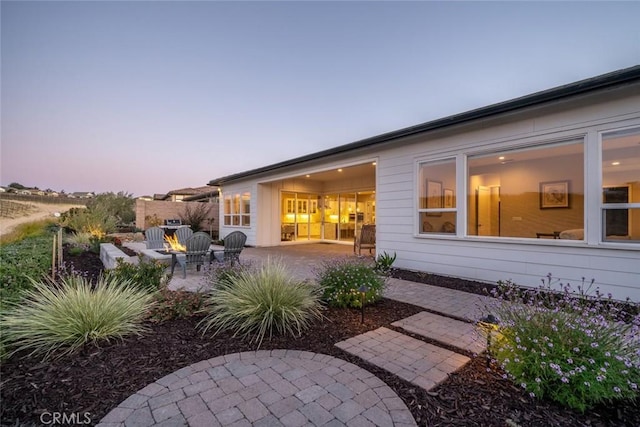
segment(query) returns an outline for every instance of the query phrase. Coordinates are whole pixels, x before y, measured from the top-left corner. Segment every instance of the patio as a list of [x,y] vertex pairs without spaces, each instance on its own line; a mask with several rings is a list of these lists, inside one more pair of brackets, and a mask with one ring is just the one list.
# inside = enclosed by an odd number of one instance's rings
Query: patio
[[[172,425],[225,425],[230,422],[239,425],[295,425],[333,423],[340,425],[415,425],[415,421],[401,399],[374,375],[343,360],[317,353],[286,350],[269,350],[227,355],[193,364],[156,381],[125,400],[102,419],[100,425],[104,427],[128,425],[157,425],[168,422]],[[476,331],[473,322],[480,317],[480,307],[489,300],[484,297],[449,289],[389,278],[385,296],[440,312],[443,316],[425,311],[392,324],[396,329],[379,328],[334,344],[340,349],[428,391],[432,389],[470,361],[469,356],[484,350],[484,339]],[[258,263],[273,257],[282,258],[299,279],[313,280],[315,268],[333,257],[354,256],[352,246],[329,244],[310,244],[269,248],[244,248],[241,260]],[[171,289],[205,290],[206,271],[190,271],[185,280],[175,276],[170,283]],[[420,336],[426,337],[429,342],[421,341]],[[431,342],[443,342],[442,347]],[[415,334],[416,338],[400,332]]]

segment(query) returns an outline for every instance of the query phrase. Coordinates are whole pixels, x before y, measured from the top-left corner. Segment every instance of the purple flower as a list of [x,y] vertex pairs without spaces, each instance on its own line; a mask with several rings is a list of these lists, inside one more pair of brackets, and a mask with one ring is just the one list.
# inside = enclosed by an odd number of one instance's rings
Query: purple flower
[[594,348],[600,347],[598,346],[600,345],[596,342],[592,342],[594,343],[591,343],[591,347]]
[[620,393],[621,391],[622,390],[618,387],[617,386],[613,387],[613,389],[616,393]]
[[561,380],[563,383],[568,383],[569,381],[569,379],[565,377],[562,377]]
[[573,360],[570,358],[568,358],[567,361],[567,363],[572,364],[573,364]]

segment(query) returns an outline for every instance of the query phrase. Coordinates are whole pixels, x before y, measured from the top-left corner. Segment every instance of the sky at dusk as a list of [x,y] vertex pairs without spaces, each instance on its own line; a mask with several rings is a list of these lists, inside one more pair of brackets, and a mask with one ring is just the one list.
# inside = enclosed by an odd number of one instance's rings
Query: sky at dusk
[[1,185],[13,183],[65,191],[126,192],[139,196],[206,185],[209,180],[304,155],[630,66],[640,64],[640,2],[243,2],[1,1]]

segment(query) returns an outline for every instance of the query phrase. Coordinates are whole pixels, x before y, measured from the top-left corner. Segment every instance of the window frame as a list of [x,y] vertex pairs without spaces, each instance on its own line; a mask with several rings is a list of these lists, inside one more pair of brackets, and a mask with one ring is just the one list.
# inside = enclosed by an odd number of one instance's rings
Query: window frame
[[[431,157],[422,157],[415,159],[414,186],[414,194],[413,198],[414,208],[414,237],[425,238],[453,238],[460,237],[460,232],[459,222],[462,205],[459,198],[460,190],[459,163],[462,157],[461,155],[452,153]],[[445,163],[450,161],[454,169],[455,183],[455,188],[453,189],[455,202],[453,208],[444,208],[444,191],[445,187],[441,184],[443,195],[441,208],[422,208],[420,203],[422,187],[420,182],[422,166],[431,163]],[[438,214],[453,213],[455,220],[455,232],[451,233],[436,231],[426,232],[422,230],[421,216],[428,213],[438,215]]]
[[242,228],[251,228],[251,193],[248,191],[236,191],[236,192],[225,194],[223,196],[223,223],[225,227]]
[[629,248],[636,247],[640,248],[640,244],[638,241],[621,239],[606,239],[606,210],[625,209],[629,211],[632,209],[640,209],[640,200],[636,202],[618,203],[606,203],[603,196],[605,188],[622,187],[630,187],[625,183],[614,185],[604,184],[604,173],[603,166],[604,160],[605,140],[608,135],[622,132],[631,131],[636,135],[640,136],[640,124],[632,125],[602,130],[597,133],[598,145],[598,173],[599,191],[598,198],[598,214],[599,218],[598,225],[598,244],[605,246],[613,246]]

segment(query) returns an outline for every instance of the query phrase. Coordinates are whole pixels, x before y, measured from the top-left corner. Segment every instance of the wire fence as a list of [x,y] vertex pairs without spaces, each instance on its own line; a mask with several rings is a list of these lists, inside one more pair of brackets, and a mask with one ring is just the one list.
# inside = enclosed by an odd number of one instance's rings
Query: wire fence
[[27,215],[32,212],[38,210],[34,205],[27,203],[22,203],[5,200],[0,199],[0,217],[7,218],[15,218]]
[[42,195],[23,195],[11,193],[0,193],[0,200],[10,200],[20,202],[25,202],[49,204],[59,204],[82,205],[86,205],[90,199],[86,199],[66,197],[62,196],[57,197]]

